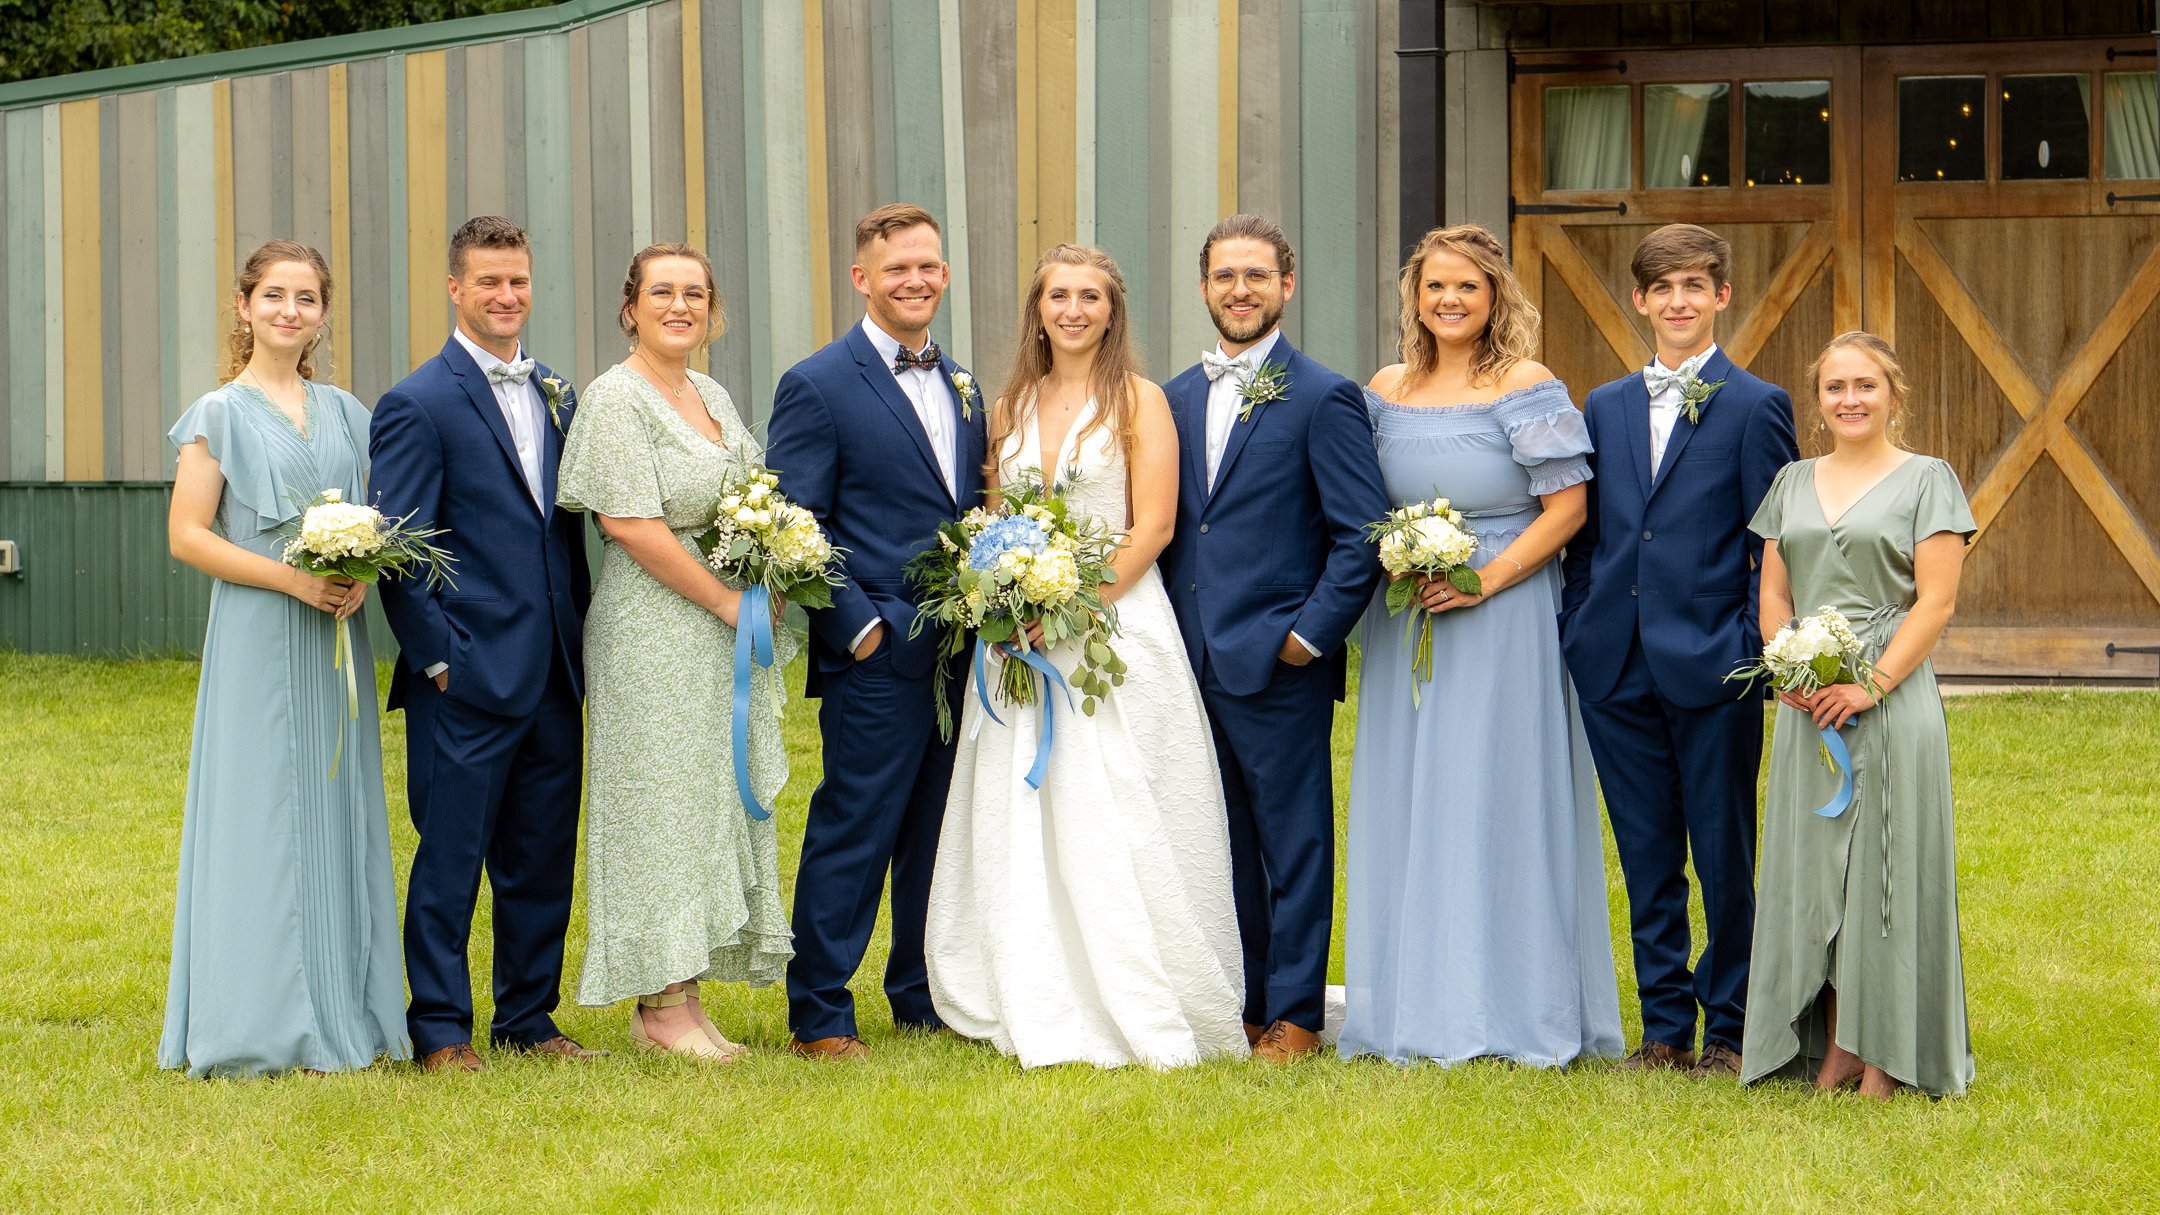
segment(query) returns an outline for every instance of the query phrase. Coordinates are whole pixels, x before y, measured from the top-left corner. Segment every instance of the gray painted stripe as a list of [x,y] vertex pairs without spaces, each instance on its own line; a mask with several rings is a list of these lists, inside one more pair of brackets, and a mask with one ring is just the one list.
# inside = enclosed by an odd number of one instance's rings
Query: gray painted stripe
[[289,72],[268,76],[269,102],[266,168],[270,193],[268,236],[289,238],[294,231],[293,169],[297,157],[294,137],[292,79]]
[[232,80],[229,141],[232,161],[232,254],[235,265],[222,268],[225,274],[232,275],[255,247],[280,233],[273,219],[273,189],[274,163],[279,157],[271,146],[272,77],[245,77]]
[[350,200],[350,265],[344,269],[346,306],[350,309],[353,348],[341,354],[351,371],[354,394],[371,404],[403,374],[393,369],[392,346],[403,344],[403,330],[396,325],[393,300],[404,295],[405,263],[391,248],[391,191],[388,80],[388,59],[359,60],[349,67],[347,92]]
[[646,11],[649,88],[647,114],[649,172],[651,176],[648,242],[682,242],[688,239],[684,116],[682,26],[680,5],[665,2]]
[[499,126],[500,142],[503,151],[501,213],[530,228],[528,204],[528,164],[526,135],[525,42],[516,41],[502,44],[496,61],[500,71],[497,96],[503,114]]
[[[42,231],[45,243],[43,301],[65,301],[63,224],[64,198],[60,164],[60,136],[59,105],[48,105],[41,110],[42,170],[39,176],[44,192]],[[48,482],[66,479],[65,306],[45,306],[44,313],[45,370],[44,469]]]
[[569,112],[572,220],[570,247],[574,288],[570,300],[558,303],[570,316],[575,337],[577,383],[588,383],[603,367],[585,302],[594,300],[606,280],[595,278],[593,252],[597,195],[587,184],[604,178],[596,177],[591,95],[592,33],[590,28],[573,31],[569,36]]
[[1299,258],[1297,312],[1303,319],[1302,350],[1329,366],[1354,374],[1362,362],[1359,332],[1367,296],[1359,290],[1359,144],[1369,133],[1360,130],[1359,82],[1364,74],[1356,32],[1357,6],[1354,0],[1312,0],[1303,10],[1301,47],[1303,160],[1301,190],[1305,222],[1297,235]]
[[536,306],[528,332],[535,355],[583,386],[582,369],[576,362],[575,311],[567,297],[575,285],[572,206],[571,117],[569,35],[556,34],[525,40],[522,74],[526,169],[523,209],[533,242]]
[[728,325],[712,347],[711,374],[730,391],[745,421],[754,424],[769,414],[770,382],[759,382],[752,369],[751,335],[768,322],[751,274],[750,247],[763,242],[750,240],[749,204],[751,180],[746,164],[745,133],[759,121],[744,95],[744,57],[748,44],[744,36],[741,0],[703,0],[700,27],[704,125],[707,240],[728,316]]
[[763,279],[770,291],[769,366],[773,377],[811,352],[814,345],[810,240],[805,32],[800,9],[765,10],[756,30],[761,42],[755,79],[763,142],[750,163],[761,168],[765,184],[763,223],[752,230],[768,234]]
[[849,269],[854,260],[853,229],[857,219],[890,198],[891,183],[879,181],[875,145],[884,126],[874,79],[870,4],[827,6],[824,27],[824,89],[828,222],[827,240],[828,280],[819,286],[832,302],[835,333],[854,317],[848,316],[857,297],[852,289]]
[[[1301,150],[1304,127],[1302,28],[1299,21],[1300,0],[1275,0],[1278,6],[1278,91],[1283,98],[1280,119],[1280,139],[1274,149],[1277,156],[1275,172],[1279,185],[1279,213],[1272,215],[1298,248],[1303,221],[1303,159]],[[1304,346],[1304,305],[1287,309],[1283,327],[1285,333],[1297,346]]]
[[1021,297],[1016,281],[1017,214],[1012,189],[1018,173],[1015,42],[1016,22],[1012,7],[989,0],[960,0],[962,96],[968,155],[966,194],[969,214],[969,293],[972,310],[974,359],[993,376],[1001,376],[1016,336],[1015,321]]
[[179,413],[180,323],[186,310],[179,279],[180,245],[178,189],[178,90],[167,88],[156,93],[156,192],[158,280],[157,311],[164,322],[158,326],[158,373],[156,393],[157,431],[151,438],[158,477],[170,479],[176,459],[162,437]]
[[[1170,7],[1168,47],[1169,79],[1167,122],[1169,145],[1167,227],[1170,236],[1169,263],[1174,266],[1178,256],[1195,257],[1209,229],[1220,218],[1218,177],[1219,111],[1218,98],[1219,12],[1213,0],[1177,0]],[[1217,336],[1205,312],[1190,305],[1177,306],[1173,290],[1169,329],[1169,353],[1174,357],[1193,357]]]
[[937,14],[939,37],[938,73],[946,220],[946,254],[956,286],[950,293],[945,311],[956,359],[971,369],[975,364],[971,245],[972,239],[967,200],[968,173],[963,79],[961,71],[960,0],[938,0]]
[[115,213],[116,228],[106,233],[105,249],[122,263],[109,281],[117,283],[117,293],[106,297],[105,325],[114,345],[107,376],[107,447],[118,459],[108,461],[108,475],[134,480],[157,479],[163,472],[162,442],[156,440],[161,409],[156,391],[164,325],[160,301],[158,192],[158,98],[153,92],[119,96],[113,105],[115,142],[113,160],[118,174],[102,188]]
[[484,213],[480,205],[470,203],[468,175],[472,161],[468,146],[472,116],[472,99],[469,94],[469,60],[475,47],[452,47],[444,56],[444,94],[445,144],[443,150],[445,169],[445,232],[454,232],[471,215]]
[[[15,389],[9,355],[15,312],[29,308],[30,297],[14,297],[11,291],[7,297],[0,297],[0,477],[11,476],[14,448],[13,423],[20,413],[19,404],[22,399]],[[11,124],[0,115],[0,290],[9,290],[14,286],[9,271],[12,260],[12,223],[9,219],[20,205],[12,205],[14,192],[10,181],[12,164],[8,154]]]
[[451,193],[446,228],[453,233],[466,219],[479,214],[507,215],[509,198],[504,73],[505,48],[500,44],[479,44],[465,49],[460,78],[450,97],[451,142],[448,179]]
[[632,253],[652,243],[652,202],[651,57],[649,9],[639,8],[624,15],[624,46],[619,78],[611,80],[609,91],[623,106],[626,131],[627,171],[623,179],[628,197],[624,264]]
[[1238,33],[1240,74],[1238,140],[1238,199],[1240,211],[1280,217],[1281,200],[1289,183],[1278,171],[1284,110],[1295,105],[1297,96],[1278,87],[1277,65],[1282,52],[1281,0],[1240,0]]
[[107,479],[128,479],[123,443],[128,429],[125,409],[126,383],[122,359],[127,346],[124,333],[128,311],[121,234],[121,183],[119,138],[120,98],[109,97],[98,100],[99,140],[99,183],[98,190],[100,269],[103,297],[101,309],[101,365],[89,373],[98,386],[103,428],[101,475]]
[[403,56],[394,56],[385,61],[384,100],[385,161],[387,165],[382,252],[391,309],[381,357],[384,390],[405,377],[428,352],[409,350],[410,301],[408,293],[409,226],[406,91],[406,62]]
[[1152,130],[1149,73],[1151,37],[1148,0],[1098,0],[1096,6],[1095,241],[1118,262],[1127,282],[1133,335],[1153,379],[1167,379],[1183,362],[1168,359],[1160,335],[1172,294],[1167,284],[1180,280],[1176,267],[1155,258],[1151,253],[1148,163]]
[[1076,0],[1074,12],[1075,41],[1074,104],[1075,147],[1074,206],[1076,242],[1085,245],[1096,245],[1096,209],[1097,32],[1095,0]]
[[[936,72],[926,77],[903,78],[906,100],[896,95],[895,0],[874,0],[866,6],[869,11],[867,46],[869,87],[862,91],[869,102],[873,124],[870,137],[874,168],[875,198],[908,201],[935,211],[937,204],[930,196],[902,194],[899,179],[899,162],[903,155],[918,155],[917,148],[903,148],[898,135],[899,109],[918,119],[935,112],[926,102],[938,95]],[[848,217],[845,238],[852,255],[852,220],[857,217]],[[930,31],[935,32],[934,11],[929,20]]]
[[[289,213],[281,232],[321,251],[327,260],[332,254],[330,185],[329,98],[328,68],[317,68],[290,76],[289,153],[280,177],[289,178]],[[334,280],[345,268],[332,266]]]
[[590,190],[592,224],[590,241],[585,248],[594,288],[577,297],[594,345],[588,373],[594,375],[618,360],[626,349],[616,320],[623,271],[635,249],[634,190],[624,187],[632,178],[630,99],[628,83],[629,18],[623,16],[588,27],[588,94],[590,173],[579,178],[598,187]]
[[[945,157],[942,105],[943,88],[938,0],[891,0],[886,29],[889,39],[889,64],[883,65],[884,88],[874,94],[880,116],[890,116],[890,141],[898,154],[889,155],[895,199],[915,202],[939,215],[946,208]],[[947,242],[952,241],[948,216],[938,216],[948,228]]]

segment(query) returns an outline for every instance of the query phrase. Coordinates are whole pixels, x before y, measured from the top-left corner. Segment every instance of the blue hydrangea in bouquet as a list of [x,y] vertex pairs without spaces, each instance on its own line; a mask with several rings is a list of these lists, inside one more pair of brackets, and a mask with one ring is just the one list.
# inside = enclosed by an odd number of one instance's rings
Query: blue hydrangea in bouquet
[[[1110,687],[1122,683],[1125,670],[1111,643],[1117,626],[1114,606],[1103,599],[1101,585],[1115,579],[1108,565],[1122,542],[1099,520],[1072,511],[1063,496],[1048,489],[1039,469],[1027,469],[1010,485],[997,489],[995,509],[977,508],[939,528],[936,543],[909,562],[907,575],[923,594],[911,637],[933,622],[942,627],[936,693],[941,735],[950,740],[953,730],[946,692],[948,659],[963,652],[974,633],[980,671],[996,654],[998,698],[1008,705],[1046,704],[1049,684],[1065,687],[1064,677],[1040,653],[1069,642],[1078,646],[1079,660],[1070,680],[1082,696],[1081,711],[1091,715]],[[1042,622],[1041,650],[1030,647],[1024,632],[1032,619]],[[991,717],[996,717],[980,672],[976,689]]]

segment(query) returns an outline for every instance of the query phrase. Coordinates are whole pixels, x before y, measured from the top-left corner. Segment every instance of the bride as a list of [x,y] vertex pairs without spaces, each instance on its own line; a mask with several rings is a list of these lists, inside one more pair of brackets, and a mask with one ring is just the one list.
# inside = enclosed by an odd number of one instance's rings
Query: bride
[[[993,1043],[1028,1067],[1070,1062],[1171,1067],[1249,1051],[1239,1018],[1243,989],[1223,799],[1204,711],[1155,562],[1171,535],[1178,489],[1178,441],[1163,390],[1134,373],[1124,282],[1114,262],[1099,249],[1061,243],[1042,255],[1023,307],[1020,350],[990,420],[991,486],[1039,468],[1075,510],[1101,518],[1126,536],[1102,595],[1119,614],[1115,647],[1129,674],[1088,717],[1069,707],[1054,689],[1055,741],[1039,793],[1024,782],[1037,748],[1037,713],[1002,711],[1003,726],[987,720],[977,696],[968,694],[935,868],[927,922],[928,978],[938,1014],[956,1033]],[[1079,658],[1068,642],[1046,656],[1069,677]]]

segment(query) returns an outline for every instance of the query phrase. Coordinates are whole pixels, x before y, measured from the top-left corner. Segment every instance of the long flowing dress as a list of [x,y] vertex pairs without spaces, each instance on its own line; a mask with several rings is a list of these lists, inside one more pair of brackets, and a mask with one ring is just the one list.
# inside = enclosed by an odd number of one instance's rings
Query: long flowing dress
[[[1946,720],[1931,661],[1924,662],[1877,706],[1858,715],[1842,730],[1854,765],[1854,799],[1835,819],[1813,813],[1831,801],[1841,779],[1820,761],[1821,735],[1805,713],[1781,705],[1777,712],[1768,781],[1743,1053],[1743,1083],[1770,1076],[1813,1077],[1828,1050],[1827,1020],[1817,998],[1826,982],[1836,988],[1837,1044],[1901,1082],[1936,1096],[1962,1093],[1973,1077],[1957,915],[1951,770]],[[1888,474],[1831,524],[1818,503],[1812,459],[1783,468],[1749,526],[1779,546],[1798,613],[1833,605],[1852,622],[1870,661],[1878,660],[1915,600],[1914,553],[1919,541],[1943,531],[1971,537],[1976,527],[1955,472],[1941,459],[1914,455]]]
[[[345,676],[332,670],[337,626],[333,616],[281,592],[212,580],[183,820],[170,976],[158,1065],[197,1077],[362,1069],[379,1057],[409,1058],[400,937],[383,786],[372,655],[361,620],[350,629],[359,718],[349,721]],[[279,526],[295,520],[318,491],[336,487],[348,501],[365,501],[368,413],[354,397],[330,385],[307,384],[305,431],[254,388],[232,382],[196,400],[167,434],[176,449],[202,439],[225,479],[214,528],[235,545],[276,560],[282,555]]]
[[[1347,1015],[1339,1052],[1450,1064],[1489,1055],[1537,1065],[1562,1065],[1582,1056],[1617,1056],[1622,1042],[1593,770],[1556,630],[1561,578],[1556,559],[1478,606],[1433,616],[1431,681],[1414,700],[1406,614],[1390,618],[1380,591],[1363,622],[1359,713],[1350,789],[1345,954]],[[1386,488],[1397,505],[1446,495],[1480,540],[1472,565],[1482,567],[1538,518],[1541,496],[1590,479],[1588,431],[1560,383],[1547,380],[1485,403],[1440,407],[1402,406],[1367,392]]]
[[[1241,1026],[1242,962],[1231,888],[1227,818],[1207,720],[1160,575],[1151,566],[1117,602],[1116,652],[1130,673],[1087,717],[1053,696],[1054,745],[1039,793],[1023,779],[1036,758],[1039,706],[998,707],[1003,726],[986,719],[971,676],[928,906],[926,951],[931,992],[940,1019],[963,1036],[989,1042],[1027,1067],[1073,1062],[1171,1067],[1249,1051]],[[1076,440],[1056,486],[1073,508],[1122,531],[1128,522],[1126,462],[1110,427]],[[1033,423],[1009,438],[997,462],[1002,484],[1044,461]],[[1079,656],[1068,642],[1046,653],[1069,681]],[[1077,437],[1095,414],[1092,401],[1071,424]]]
[[[609,540],[584,629],[588,748],[586,818],[587,945],[577,998],[584,1005],[603,1005],[695,978],[765,986],[782,979],[793,941],[778,877],[776,819],[754,820],[740,802],[733,765],[734,629],[654,578],[619,545]],[[761,453],[722,387],[694,371],[689,376],[726,441],[717,445],[686,423],[645,379],[621,364],[600,375],[581,395],[559,470],[558,504],[619,518],[660,518],[688,552],[702,560],[692,537],[711,526],[726,479],[754,467]],[[751,790],[769,811],[789,773],[780,724],[784,696],[783,670],[797,646],[789,630],[778,629],[774,666],[752,671],[749,739]]]

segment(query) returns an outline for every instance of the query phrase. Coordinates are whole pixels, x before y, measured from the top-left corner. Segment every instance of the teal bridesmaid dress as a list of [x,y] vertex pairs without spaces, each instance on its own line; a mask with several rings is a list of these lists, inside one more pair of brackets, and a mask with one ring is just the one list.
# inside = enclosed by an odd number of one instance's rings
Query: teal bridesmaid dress
[[[358,721],[343,721],[343,750],[335,778],[330,773],[347,704],[344,676],[333,671],[334,617],[280,592],[213,581],[195,719],[182,831],[169,987],[158,1065],[197,1077],[362,1069],[380,1057],[410,1058],[371,654],[364,628],[352,628],[360,710]],[[220,535],[244,548],[277,559],[282,543],[275,531],[320,490],[338,487],[350,501],[365,500],[367,412],[354,397],[330,385],[308,384],[305,430],[250,386],[228,384],[194,402],[168,434],[176,448],[203,439],[226,480],[215,522]]]

